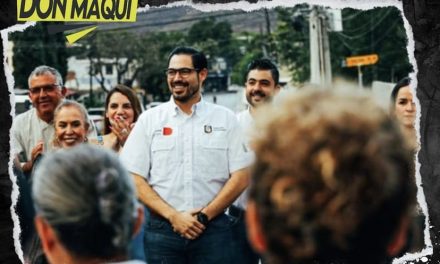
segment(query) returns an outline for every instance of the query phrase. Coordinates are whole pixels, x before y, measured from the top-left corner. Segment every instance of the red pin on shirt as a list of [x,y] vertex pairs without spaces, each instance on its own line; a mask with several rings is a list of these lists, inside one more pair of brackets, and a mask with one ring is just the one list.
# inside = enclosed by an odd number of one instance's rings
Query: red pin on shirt
[[163,127],[163,135],[166,136],[171,135],[173,131],[172,128],[168,127]]

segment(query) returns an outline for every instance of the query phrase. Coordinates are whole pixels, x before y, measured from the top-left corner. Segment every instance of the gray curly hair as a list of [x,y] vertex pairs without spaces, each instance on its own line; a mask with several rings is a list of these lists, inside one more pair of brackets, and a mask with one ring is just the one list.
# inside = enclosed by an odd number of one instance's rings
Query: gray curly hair
[[61,242],[70,252],[78,256],[108,258],[118,255],[127,253],[128,247],[133,231],[138,203],[136,199],[134,183],[119,161],[116,155],[104,149],[85,144],[67,150],[60,150],[47,155],[42,161],[35,174],[32,190],[35,207],[37,214],[46,220],[55,231]]
[[270,263],[381,263],[387,258],[386,249],[398,229],[403,218],[409,217],[414,210],[416,191],[412,153],[397,125],[392,118],[375,103],[371,97],[344,90],[317,90],[308,88],[294,94],[287,94],[279,103],[260,110],[265,115],[258,115],[255,140],[253,146],[257,157],[253,170],[250,200],[255,202],[268,247],[267,257]]

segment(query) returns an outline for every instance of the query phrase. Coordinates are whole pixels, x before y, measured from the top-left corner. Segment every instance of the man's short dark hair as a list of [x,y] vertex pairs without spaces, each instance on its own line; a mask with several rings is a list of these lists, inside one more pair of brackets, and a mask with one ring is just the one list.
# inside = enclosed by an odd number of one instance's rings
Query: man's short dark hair
[[260,58],[262,59],[256,59],[250,62],[248,65],[245,76],[245,80],[247,80],[248,75],[251,70],[256,70],[254,69],[261,70],[269,70],[276,85],[280,84],[279,83],[279,72],[277,67],[270,59],[264,58]]
[[181,47],[176,47],[170,54],[168,58],[168,66],[172,56],[177,55],[190,55],[192,59],[193,67],[199,71],[203,69],[207,69],[208,68],[208,64],[206,56],[201,52],[191,47],[179,46]]

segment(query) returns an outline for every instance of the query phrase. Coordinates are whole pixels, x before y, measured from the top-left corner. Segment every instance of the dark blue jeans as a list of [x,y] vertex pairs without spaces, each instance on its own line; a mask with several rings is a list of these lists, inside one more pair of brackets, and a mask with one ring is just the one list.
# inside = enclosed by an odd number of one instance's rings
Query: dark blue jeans
[[247,234],[247,231],[244,214],[244,210],[242,212],[236,215],[230,217],[233,222],[232,231],[233,229],[233,245],[239,253],[235,259],[233,263],[240,264],[259,264],[260,256],[254,251],[249,242]]
[[144,207],[145,216],[144,221],[139,232],[133,239],[130,246],[129,251],[129,255],[130,259],[134,259],[138,260],[145,261],[146,259],[144,252],[144,243],[145,223],[146,219],[149,215],[145,206],[141,205]]
[[197,239],[193,240],[182,238],[179,234],[174,232],[170,223],[164,219],[154,215],[150,215],[147,220],[146,224],[144,242],[146,259],[148,264],[224,264],[231,263],[235,260],[238,253],[237,248],[233,247],[232,222],[228,215],[222,214],[210,221],[206,229]]

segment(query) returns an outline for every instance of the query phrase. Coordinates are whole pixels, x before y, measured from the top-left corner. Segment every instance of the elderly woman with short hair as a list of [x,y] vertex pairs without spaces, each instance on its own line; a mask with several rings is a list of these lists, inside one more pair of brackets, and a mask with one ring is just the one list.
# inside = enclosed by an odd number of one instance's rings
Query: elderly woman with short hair
[[92,146],[88,144],[84,144],[71,149],[63,149],[50,154],[42,160],[41,166],[37,168],[32,188],[32,192],[37,216],[35,220],[36,228],[40,238],[44,252],[50,263],[108,263],[112,262],[123,263],[145,263],[140,261],[127,261],[130,243],[134,235],[139,229],[143,220],[143,212],[136,199],[134,185],[126,170],[122,167],[116,155],[104,149]]

